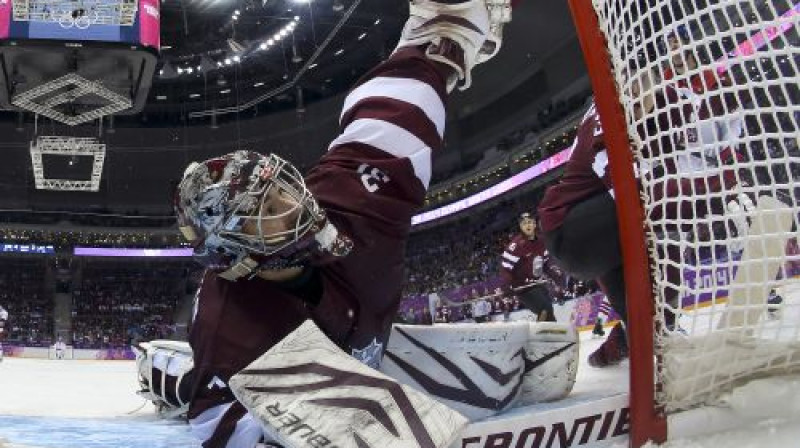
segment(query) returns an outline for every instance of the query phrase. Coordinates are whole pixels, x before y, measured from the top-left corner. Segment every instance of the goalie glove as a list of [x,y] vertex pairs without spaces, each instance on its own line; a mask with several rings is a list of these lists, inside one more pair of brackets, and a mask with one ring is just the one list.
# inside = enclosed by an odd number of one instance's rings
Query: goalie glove
[[447,83],[448,92],[459,84],[459,90],[466,90],[471,84],[471,71],[474,66],[487,61],[496,55],[501,46],[503,25],[511,20],[511,0],[471,0],[458,3],[441,0],[410,0],[410,16],[404,28],[397,48],[427,45],[426,54],[428,58],[452,67],[457,72]]
[[173,418],[185,415],[189,408],[190,400],[191,375],[194,367],[191,348],[184,342],[164,340],[156,340],[149,342],[144,342],[132,347],[136,355],[136,361],[140,390],[136,393],[154,404],[159,415],[163,418]]

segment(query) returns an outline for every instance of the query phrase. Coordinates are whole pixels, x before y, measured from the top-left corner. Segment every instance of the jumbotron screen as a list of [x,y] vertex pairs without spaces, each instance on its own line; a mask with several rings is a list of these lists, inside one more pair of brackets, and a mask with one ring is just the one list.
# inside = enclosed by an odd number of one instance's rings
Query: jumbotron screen
[[127,3],[111,0],[86,0],[79,2],[60,0],[0,0],[0,40],[55,40],[117,42],[150,47],[156,49],[160,49],[160,7],[159,0],[139,0],[135,3]]

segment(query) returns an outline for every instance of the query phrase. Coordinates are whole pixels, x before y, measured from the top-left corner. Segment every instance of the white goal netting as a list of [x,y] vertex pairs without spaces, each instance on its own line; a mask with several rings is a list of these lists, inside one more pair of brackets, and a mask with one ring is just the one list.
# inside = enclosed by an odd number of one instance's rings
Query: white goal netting
[[798,70],[800,55],[800,3],[788,0],[592,0],[605,37],[635,159],[645,217],[656,302],[656,352],[658,356],[656,402],[670,412],[713,401],[733,387],[755,377],[800,370],[800,255],[797,238],[800,191],[800,98]]

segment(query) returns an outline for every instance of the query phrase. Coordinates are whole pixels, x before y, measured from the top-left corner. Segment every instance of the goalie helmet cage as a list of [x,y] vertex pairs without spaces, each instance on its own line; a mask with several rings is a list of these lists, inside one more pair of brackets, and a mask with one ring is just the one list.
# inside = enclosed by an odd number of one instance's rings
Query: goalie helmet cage
[[[675,419],[754,378],[799,371],[800,319],[796,303],[780,304],[784,314],[769,323],[770,305],[766,298],[772,288],[786,292],[797,285],[797,218],[798,152],[797,143],[800,96],[798,82],[800,6],[789,0],[747,0],[695,2],[691,0],[568,0],[590,77],[606,143],[616,203],[626,283],[630,353],[630,445],[636,447],[674,437]],[[700,179],[701,188],[680,189],[677,198],[658,194],[665,180]],[[669,101],[650,101],[692,76],[702,81],[683,84],[685,100],[673,109]],[[721,178],[726,170],[735,175],[735,185],[716,191],[709,186],[713,177]],[[677,68],[676,54],[691,55],[698,63],[683,75]],[[669,310],[677,311],[686,332],[666,327],[664,318]],[[681,166],[688,160],[701,161],[701,169]],[[666,290],[678,290],[678,300],[667,301]],[[711,106],[714,97],[721,98],[721,113]],[[658,173],[647,167],[683,167]],[[682,257],[672,261],[664,254],[671,250]],[[664,212],[670,205],[678,210],[675,217]],[[634,112],[655,105],[643,117]],[[686,159],[686,154],[701,154],[699,159]],[[750,204],[740,193],[744,193],[756,204]],[[734,157],[723,160],[725,150]]]

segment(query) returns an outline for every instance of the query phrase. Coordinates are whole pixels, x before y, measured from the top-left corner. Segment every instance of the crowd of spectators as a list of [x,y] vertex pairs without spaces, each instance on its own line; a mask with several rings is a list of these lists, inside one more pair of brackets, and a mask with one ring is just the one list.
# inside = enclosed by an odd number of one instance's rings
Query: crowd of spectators
[[101,227],[150,228],[171,227],[174,223],[174,218],[170,216],[159,216],[141,215],[138,211],[133,210],[122,213],[116,213],[108,209],[96,208],[89,211],[50,211],[28,210],[0,210],[0,223],[14,223],[23,222],[27,224],[32,224],[48,226],[66,223],[79,227]]
[[[445,183],[451,178],[461,176],[472,171],[479,170],[486,161],[484,156],[487,151],[497,155],[499,159],[515,151],[520,147],[539,140],[539,136],[562,127],[571,121],[564,121],[577,111],[584,110],[591,95],[591,91],[587,90],[571,96],[565,100],[552,101],[541,107],[537,113],[531,116],[527,122],[509,130],[505,135],[501,137],[489,148],[476,153],[476,157],[465,157],[460,166],[447,170],[438,170],[433,174],[432,181],[433,187],[430,193],[436,193],[438,189],[436,184]],[[529,166],[552,155],[562,145],[561,141],[566,135],[550,138],[546,141],[541,141],[529,149],[529,154],[523,154],[518,163]]]
[[42,280],[45,270],[45,260],[41,258],[1,258],[0,263],[0,306],[4,307],[9,313],[9,319],[5,326],[5,334],[4,338],[6,342],[23,344],[31,346],[39,346],[48,345],[52,340],[53,308],[52,298],[45,293]]
[[413,237],[406,254],[407,277],[405,288],[405,295],[426,294],[462,286],[480,281],[498,270],[500,252],[509,234],[507,230],[487,230],[486,225],[480,225],[468,231],[469,224],[446,225],[441,228],[435,228]]
[[140,261],[112,265],[94,264],[87,265],[82,272],[83,278],[79,286],[73,290],[72,343],[77,348],[101,348],[125,346],[141,340],[168,339],[176,333],[175,313],[184,293],[184,284],[189,274],[188,268],[182,263],[144,263]]
[[[187,246],[177,232],[140,232],[134,231],[124,232],[77,230],[39,230],[15,228],[0,228],[0,241],[7,244],[30,244],[53,245],[56,251],[69,251],[76,246],[117,248],[158,248]],[[174,224],[174,217],[171,222]]]
[[[180,298],[193,292],[199,282],[198,269],[191,269],[189,260],[175,265],[143,265],[136,261],[109,265],[105,262],[89,263],[82,270],[80,283],[72,285],[72,333],[67,339],[77,348],[97,348],[123,346],[135,341],[171,337],[176,331],[175,314]],[[418,297],[455,288],[478,284],[498,274],[501,249],[516,230],[516,217],[521,210],[530,211],[535,207],[535,197],[527,197],[512,203],[504,202],[490,210],[453,223],[418,232],[412,236],[407,253],[407,280],[404,296]],[[101,209],[78,213],[23,211],[1,211],[0,224],[0,241],[11,244],[54,245],[59,257],[68,256],[74,246],[157,248],[186,246],[178,233],[159,229],[174,229],[174,218],[139,216],[137,211],[119,215]],[[17,331],[12,335],[22,342],[32,344],[48,344],[52,342],[53,326],[53,297],[43,293],[41,279],[44,274],[44,263],[36,261],[42,265],[35,269],[19,269],[27,272],[30,286],[20,286],[16,296],[26,295],[34,299],[18,301],[27,304],[14,306],[15,301],[0,295],[0,301],[17,318]],[[540,130],[551,127],[584,103],[585,95],[579,95],[570,101],[549,105],[531,122],[510,132],[493,147],[500,158],[514,148],[533,141]],[[564,134],[540,143],[512,162],[532,165],[562,149],[568,144],[571,130],[567,129]],[[462,195],[500,181],[517,171],[507,166],[502,170],[461,187]],[[399,319],[419,323],[431,323],[434,315],[425,305],[409,311]],[[12,225],[21,222],[49,226],[48,230],[25,229]],[[62,293],[66,288],[66,282],[56,279],[56,289]],[[12,283],[9,277],[18,275],[18,271],[0,277],[4,283]],[[458,313],[468,314],[466,305],[457,303]],[[146,228],[151,230],[100,230],[115,228]],[[449,193],[438,199],[455,200],[457,196]],[[15,328],[13,320],[9,326]]]
[[[499,273],[502,253],[505,246],[518,230],[518,217],[521,212],[535,210],[541,191],[534,190],[511,201],[504,201],[480,213],[473,213],[464,218],[412,234],[407,247],[406,260],[406,270],[407,276],[403,294],[404,300],[397,322],[424,324],[438,321],[445,322],[474,321],[474,305],[480,298],[496,294],[495,286]],[[561,303],[599,290],[595,282],[583,282],[567,278],[567,282],[555,289],[553,300]],[[490,315],[505,316],[519,307],[514,298],[497,296],[488,300],[492,308]],[[429,298],[434,293],[438,305],[431,312]]]

